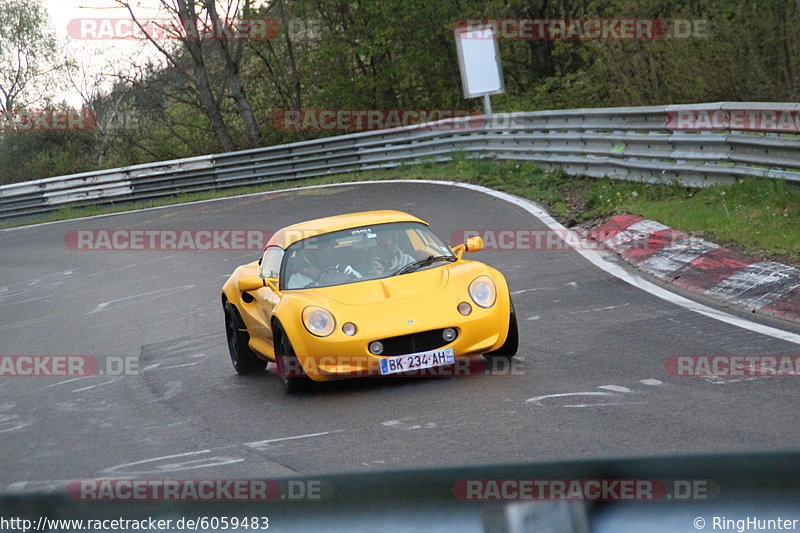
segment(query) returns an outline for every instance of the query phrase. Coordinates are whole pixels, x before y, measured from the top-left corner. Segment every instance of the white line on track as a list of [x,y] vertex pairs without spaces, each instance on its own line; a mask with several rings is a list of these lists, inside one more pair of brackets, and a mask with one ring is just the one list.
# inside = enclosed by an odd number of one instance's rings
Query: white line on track
[[623,386],[611,385],[602,385],[604,386],[599,386],[598,388],[611,391],[624,393],[628,393],[633,392],[628,388]]
[[639,383],[650,386],[658,386],[663,384],[663,382],[659,380],[655,379],[644,379],[639,381],[641,382]]
[[273,443],[311,438],[345,431],[338,429],[323,432],[270,439],[245,443],[238,445],[230,445],[163,456],[130,462],[106,468],[102,472],[109,474],[115,474],[121,470],[123,474],[139,476],[143,474],[160,473],[215,467],[244,462],[246,458],[224,455],[208,455],[217,452],[222,452],[244,446],[257,451],[267,448]]
[[334,430],[330,431],[287,437],[277,438],[260,441],[249,442],[242,445],[253,448],[259,448],[273,443],[294,440],[310,438],[327,435],[334,433],[343,432],[343,430]]
[[603,407],[623,405],[641,405],[649,402],[625,402],[615,402],[592,404],[571,404],[563,405],[563,407],[568,408],[576,408],[599,407]]
[[[104,469],[103,472],[108,474],[112,473],[116,474],[120,470],[130,470],[131,467],[139,467],[143,465],[152,465],[149,470],[137,470],[134,472],[122,472],[125,473],[138,475],[169,472],[204,468],[225,466],[231,464],[243,462],[245,458],[222,456],[216,456],[210,457],[205,455],[210,453],[213,450],[207,449],[183,453],[169,455],[148,459],[126,463]],[[187,458],[174,463],[165,463],[164,461],[181,458]],[[199,456],[205,456],[197,459],[190,459]]]
[[537,396],[526,400],[526,402],[531,403],[540,404],[543,400],[555,398],[590,396],[611,397],[615,396],[614,394],[609,392],[589,391],[585,392],[562,393]]
[[[4,229],[0,231],[17,231],[27,228],[98,218],[102,218],[134,213],[258,196],[265,196],[303,190],[345,186],[404,183],[438,185],[449,187],[458,187],[482,193],[518,206],[541,221],[567,242],[582,242],[582,238],[558,222],[541,206],[529,200],[474,184],[433,180],[364,180],[364,181],[297,187],[273,191],[259,192],[213,199],[113,213]],[[611,252],[590,249],[586,246],[572,249],[598,268],[619,279],[654,296],[694,312],[725,323],[795,344],[800,345],[800,335],[738,317],[715,309],[686,298],[661,287],[611,261]]]
[[200,363],[196,362],[191,362],[193,363],[188,363],[173,365],[172,366],[160,367],[161,370],[173,369],[185,367],[198,365]]
[[70,391],[73,393],[82,392],[88,390],[94,389],[94,388],[110,384],[120,380],[122,377],[115,377],[108,381],[92,385],[77,389]]
[[84,376],[82,377],[78,377],[70,379],[69,379],[45,386],[44,389],[60,386],[66,384],[80,380],[88,379],[95,376]]
[[528,292],[546,290],[556,290],[556,287],[544,287],[540,288],[536,288],[524,289],[513,291],[511,291],[511,294],[514,295],[522,294]]
[[[95,309],[86,314],[88,315],[104,311],[111,305],[120,302],[127,301],[132,299],[143,298],[158,295],[158,297],[169,295],[178,292],[189,289],[194,287],[194,285],[185,285],[185,286],[166,288],[125,297],[98,304]],[[145,298],[149,300],[155,298]]]

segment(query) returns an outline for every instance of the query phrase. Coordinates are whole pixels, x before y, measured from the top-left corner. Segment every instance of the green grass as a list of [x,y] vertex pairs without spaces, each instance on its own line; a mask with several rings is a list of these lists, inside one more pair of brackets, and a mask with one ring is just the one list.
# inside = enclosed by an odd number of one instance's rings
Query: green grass
[[580,225],[589,226],[615,214],[634,213],[757,256],[800,264],[800,190],[782,181],[753,179],[741,181],[729,186],[716,186],[703,189],[692,189],[675,184],[652,184],[568,176],[561,171],[545,171],[532,163],[468,159],[464,153],[453,153],[453,161],[445,164],[430,162],[414,165],[403,165],[393,169],[345,174],[296,181],[276,182],[254,187],[182,195],[150,202],[112,206],[96,206],[81,208],[66,208],[35,220],[13,221],[3,227],[66,219],[245,194],[303,186],[371,180],[414,179],[430,179],[474,183],[533,200],[545,204],[552,214],[567,226]]
[[673,186],[642,186],[635,184],[604,181],[592,188],[590,203],[596,211],[605,202],[605,212],[632,212],[725,245],[732,245],[754,255],[797,264],[800,260],[800,190],[782,181],[763,179],[742,180],[730,186],[717,186],[701,189],[691,189]]

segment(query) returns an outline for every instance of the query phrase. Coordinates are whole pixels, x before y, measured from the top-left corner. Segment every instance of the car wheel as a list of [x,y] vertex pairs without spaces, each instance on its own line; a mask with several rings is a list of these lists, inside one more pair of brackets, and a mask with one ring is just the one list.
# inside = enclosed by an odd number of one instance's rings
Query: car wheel
[[262,371],[266,368],[267,362],[259,358],[249,347],[249,335],[246,330],[243,322],[236,308],[227,301],[224,305],[225,323],[228,347],[232,363],[237,373],[242,374],[250,374],[258,371]]
[[510,319],[508,332],[506,341],[501,347],[494,351],[483,355],[487,360],[502,359],[510,360],[516,355],[518,348],[518,328],[516,315],[513,302],[510,302]]
[[[280,327],[276,325],[274,336],[278,338],[279,340],[276,346],[276,358],[284,358],[284,369],[288,367],[295,369],[302,369],[300,365],[290,341],[288,337]],[[313,381],[306,376],[287,376],[285,371],[278,374],[285,392],[288,394],[294,394],[307,391],[311,389],[313,385]],[[291,361],[291,364],[287,365],[287,361]]]

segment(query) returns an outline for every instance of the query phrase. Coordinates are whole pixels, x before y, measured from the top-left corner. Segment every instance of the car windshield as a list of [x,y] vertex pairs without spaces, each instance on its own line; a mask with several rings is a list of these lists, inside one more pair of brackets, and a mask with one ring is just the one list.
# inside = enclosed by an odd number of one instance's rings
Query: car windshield
[[416,262],[441,257],[451,260],[455,258],[453,252],[425,224],[413,222],[397,222],[350,228],[301,240],[288,247],[284,260],[281,275],[282,289],[299,289],[329,286],[385,278],[396,274],[442,266],[444,261],[425,261],[416,269],[406,268]]

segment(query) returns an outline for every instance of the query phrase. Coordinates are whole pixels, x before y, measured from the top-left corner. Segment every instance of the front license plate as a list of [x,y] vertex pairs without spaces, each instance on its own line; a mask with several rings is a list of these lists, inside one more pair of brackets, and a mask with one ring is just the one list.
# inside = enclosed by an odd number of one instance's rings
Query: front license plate
[[380,369],[382,375],[406,372],[410,371],[454,364],[454,353],[452,348],[440,349],[399,356],[394,356],[380,360]]

